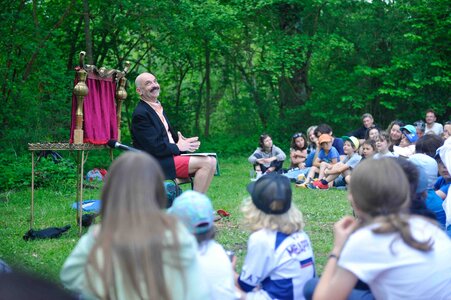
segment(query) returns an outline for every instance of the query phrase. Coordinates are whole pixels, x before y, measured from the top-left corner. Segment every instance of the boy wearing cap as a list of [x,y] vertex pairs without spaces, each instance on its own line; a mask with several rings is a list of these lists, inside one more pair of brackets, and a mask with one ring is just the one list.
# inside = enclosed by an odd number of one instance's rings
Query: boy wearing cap
[[257,299],[303,299],[303,289],[306,281],[314,277],[315,273],[313,251],[309,236],[303,231],[304,225],[302,214],[292,203],[292,192],[289,179],[279,174],[269,174],[248,185],[247,189],[252,197],[245,200],[242,207],[244,215],[244,223],[252,232],[248,241],[247,255],[237,282],[240,288],[247,293],[246,300]]
[[210,295],[209,299],[215,299],[219,300],[228,299],[240,299],[240,292],[235,288],[233,268],[230,260],[222,246],[214,240],[215,233],[213,209],[210,199],[203,194],[195,191],[188,190],[174,200],[173,204],[168,210],[169,213],[177,216],[197,239],[199,246],[198,250],[200,266],[210,290]]
[[317,189],[328,189],[330,183],[340,175],[344,178],[345,184],[349,184],[351,177],[351,171],[355,168],[362,158],[356,151],[359,147],[359,140],[353,136],[349,137],[347,136],[343,136],[344,144],[343,148],[346,155],[343,161],[324,169],[324,178],[318,181],[314,182],[307,186],[308,188]]
[[415,127],[412,125],[407,125],[400,128],[400,129],[402,133],[402,137],[399,146],[394,146],[393,149],[393,153],[396,155],[401,156],[405,158],[407,158],[414,154],[415,154],[415,144],[418,139],[418,136],[417,136]]
[[327,134],[323,134],[319,137],[318,142],[320,149],[318,155],[308,173],[305,181],[296,185],[298,187],[306,188],[310,183],[313,179],[316,173],[319,174],[318,178],[319,180],[323,179],[324,175],[324,170],[330,167],[340,161],[340,155],[336,148],[332,145],[333,139],[331,135]]

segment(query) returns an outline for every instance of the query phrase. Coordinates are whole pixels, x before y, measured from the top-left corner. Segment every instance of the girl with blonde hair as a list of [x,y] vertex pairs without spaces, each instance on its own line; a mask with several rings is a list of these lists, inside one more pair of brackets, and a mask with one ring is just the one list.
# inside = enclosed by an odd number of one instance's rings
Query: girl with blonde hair
[[410,187],[406,175],[400,166],[387,157],[379,160],[365,160],[358,165],[353,174],[348,196],[358,219],[346,216],[334,225],[334,246],[319,282],[314,292],[313,299],[347,299],[359,279],[368,285],[375,299],[451,299],[451,261],[448,256],[451,251],[451,241],[436,224],[421,216],[409,215],[408,210],[410,203]]
[[174,216],[167,215],[164,211],[167,200],[163,184],[164,176],[156,160],[146,153],[127,152],[114,161],[108,173],[101,197],[102,203],[100,214],[102,218],[101,224],[91,226],[88,231],[80,240],[64,264],[60,275],[63,285],[70,290],[81,294],[85,299],[208,299],[207,288],[202,280],[197,255],[197,244],[194,238]]
[[313,277],[315,273],[313,251],[309,237],[303,230],[304,224],[302,214],[292,203],[292,192],[289,179],[279,174],[269,174],[248,185],[248,190],[251,195],[251,199],[246,199],[242,207],[245,226],[252,231],[248,241],[247,255],[240,275],[237,280],[238,285],[246,294],[246,300],[259,299],[304,299],[302,293],[305,282]]

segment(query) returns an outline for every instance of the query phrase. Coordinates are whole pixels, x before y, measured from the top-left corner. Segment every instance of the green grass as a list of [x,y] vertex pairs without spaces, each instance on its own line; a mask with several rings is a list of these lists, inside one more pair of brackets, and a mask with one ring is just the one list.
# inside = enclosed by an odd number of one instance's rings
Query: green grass
[[[59,184],[50,188],[43,188],[35,190],[35,202],[34,229],[42,229],[48,227],[60,227],[69,224],[73,227],[59,239],[24,241],[22,237],[29,229],[31,189],[7,192],[0,195],[0,208],[2,212],[0,220],[0,257],[13,267],[20,267],[53,281],[58,281],[59,271],[64,261],[78,241],[78,227],[76,221],[76,212],[69,207],[75,200],[75,187]],[[212,200],[215,209],[225,209],[232,215],[217,222],[218,232],[216,238],[226,249],[234,250],[238,258],[238,267],[242,264],[245,255],[247,238],[249,234],[240,225],[241,212],[239,208],[243,199],[247,197],[246,185],[250,182],[249,173],[251,168],[246,159],[242,157],[233,159],[220,159],[220,167],[221,175],[214,178],[208,194]],[[347,201],[345,192],[336,190],[323,191],[319,190],[310,190],[294,188],[294,201],[304,215],[306,226],[305,230],[309,235],[313,244],[318,274],[322,272],[328,253],[331,249],[333,238],[332,225],[343,216],[353,213]],[[98,199],[100,195],[100,189],[84,189],[84,199]]]

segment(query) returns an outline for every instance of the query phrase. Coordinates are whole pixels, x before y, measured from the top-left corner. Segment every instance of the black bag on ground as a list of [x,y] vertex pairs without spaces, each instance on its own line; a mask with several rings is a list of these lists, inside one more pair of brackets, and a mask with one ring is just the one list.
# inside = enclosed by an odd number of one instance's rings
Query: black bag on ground
[[27,241],[30,240],[39,239],[54,238],[58,238],[65,232],[70,229],[71,225],[67,225],[63,227],[51,227],[44,229],[40,230],[36,230],[30,229],[23,237],[23,239]]

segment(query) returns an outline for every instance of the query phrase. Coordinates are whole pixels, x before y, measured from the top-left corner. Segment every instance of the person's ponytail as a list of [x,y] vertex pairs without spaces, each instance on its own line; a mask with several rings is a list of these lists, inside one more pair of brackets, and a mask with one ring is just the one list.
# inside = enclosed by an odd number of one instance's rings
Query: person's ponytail
[[409,223],[409,215],[401,214],[389,214],[387,215],[381,215],[377,217],[374,221],[381,225],[371,230],[375,233],[381,234],[388,233],[399,233],[402,239],[406,244],[415,249],[425,252],[432,250],[433,242],[429,239],[422,242],[415,239],[412,234]]

